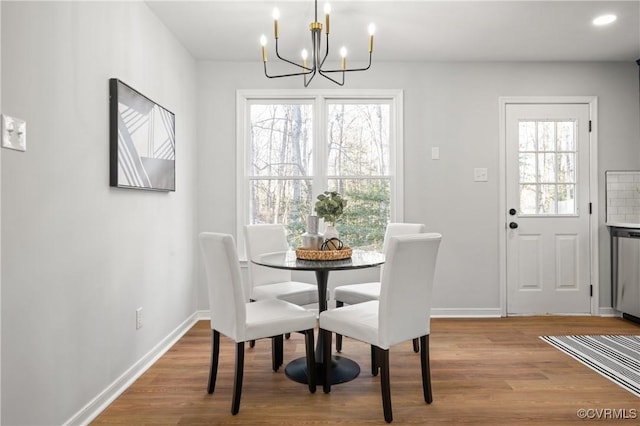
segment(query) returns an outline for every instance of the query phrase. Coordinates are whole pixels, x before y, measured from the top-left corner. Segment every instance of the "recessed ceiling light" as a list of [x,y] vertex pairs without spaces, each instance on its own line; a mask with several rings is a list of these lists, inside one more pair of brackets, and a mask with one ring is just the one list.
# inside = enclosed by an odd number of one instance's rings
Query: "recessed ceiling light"
[[607,14],[596,17],[592,22],[593,24],[597,26],[601,26],[610,24],[614,22],[617,18],[617,16],[612,14]]

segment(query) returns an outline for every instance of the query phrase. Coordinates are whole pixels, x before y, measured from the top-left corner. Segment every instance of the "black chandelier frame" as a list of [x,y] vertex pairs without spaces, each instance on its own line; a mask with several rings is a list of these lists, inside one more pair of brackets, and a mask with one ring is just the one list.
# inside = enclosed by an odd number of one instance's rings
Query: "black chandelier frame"
[[[369,37],[369,59],[367,67],[357,68],[346,68],[346,60],[344,56],[342,58],[342,65],[341,69],[322,69],[329,53],[329,14],[326,15],[326,25],[325,32],[326,36],[324,57],[320,60],[322,45],[322,33],[323,27],[322,23],[318,22],[318,7],[317,0],[314,0],[315,4],[315,11],[314,22],[310,23],[310,28],[312,43],[311,58],[311,67],[308,67],[305,59],[301,64],[282,57],[279,52],[279,24],[277,19],[274,19],[275,49],[276,57],[282,61],[302,69],[303,71],[292,73],[273,75],[269,74],[267,68],[267,60],[266,47],[263,43],[262,52],[265,76],[272,79],[277,78],[300,76],[304,76],[304,87],[308,87],[317,73],[329,80],[338,85],[343,86],[345,82],[345,74],[348,72],[356,72],[369,70],[372,64],[373,40],[373,33]],[[341,79],[338,80],[327,74],[341,73]]]

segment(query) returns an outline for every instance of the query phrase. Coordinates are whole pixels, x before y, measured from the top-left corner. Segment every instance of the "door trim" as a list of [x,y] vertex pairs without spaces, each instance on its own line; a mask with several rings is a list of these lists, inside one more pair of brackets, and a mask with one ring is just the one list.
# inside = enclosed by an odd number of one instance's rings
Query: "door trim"
[[507,316],[507,254],[506,250],[507,240],[506,181],[506,106],[512,104],[588,104],[591,123],[591,131],[589,135],[589,160],[590,164],[589,197],[593,207],[589,220],[589,227],[590,277],[593,293],[591,300],[591,315],[597,314],[599,309],[599,240],[598,236],[599,216],[598,189],[598,142],[598,122],[597,118],[598,106],[598,96],[565,96],[549,97],[527,96],[508,96],[499,98],[499,213],[498,225],[499,239],[499,270],[500,292],[500,309],[502,318]]

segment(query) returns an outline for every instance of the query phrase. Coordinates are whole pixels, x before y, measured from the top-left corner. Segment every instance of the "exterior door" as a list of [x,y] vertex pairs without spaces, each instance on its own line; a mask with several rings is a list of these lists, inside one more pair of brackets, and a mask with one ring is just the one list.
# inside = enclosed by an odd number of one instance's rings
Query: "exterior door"
[[590,167],[589,148],[590,117],[588,104],[507,104],[505,114],[506,208],[507,228],[506,248],[507,314],[554,314],[591,313],[590,221],[589,178]]

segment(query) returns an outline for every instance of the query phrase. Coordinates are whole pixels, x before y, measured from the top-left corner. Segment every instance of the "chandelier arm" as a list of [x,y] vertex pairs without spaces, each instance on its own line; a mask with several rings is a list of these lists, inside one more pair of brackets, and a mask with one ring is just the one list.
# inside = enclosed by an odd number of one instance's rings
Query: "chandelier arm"
[[319,71],[323,76],[325,72],[326,73],[347,72],[364,71],[368,70],[371,66],[372,62],[372,54],[370,51],[369,62],[367,66],[367,67],[362,68],[342,69],[337,69],[327,70],[319,69]]
[[315,74],[315,70],[310,71],[306,72],[293,73],[277,75],[269,75],[267,71],[267,66],[265,61],[264,66],[265,76],[269,78],[276,78],[287,77],[303,75],[305,76],[311,74]]
[[316,73],[315,68],[313,72],[307,81],[307,74],[304,75],[304,87],[306,88],[310,84],[314,77],[315,77]]
[[[313,61],[312,70],[312,72],[310,73],[305,73],[304,76],[304,86],[305,88],[308,87],[308,86],[315,76],[317,71],[317,67],[315,61]],[[307,76],[310,74],[310,75],[307,81]]]
[[[313,69],[308,68],[295,62],[289,60],[280,56],[278,48],[278,39],[276,39],[275,46],[275,50],[277,58],[283,61],[303,69],[306,70],[305,74],[309,74],[313,72]],[[298,74],[290,74],[293,75],[299,75],[304,73],[300,73]]]
[[[325,74],[325,72],[319,69],[318,72],[321,75],[325,78],[340,86],[343,86],[345,82],[345,80],[344,71],[342,75],[342,80],[341,82]],[[329,72],[333,72],[335,71],[331,71]]]

